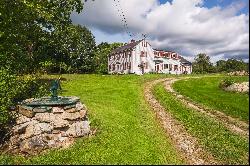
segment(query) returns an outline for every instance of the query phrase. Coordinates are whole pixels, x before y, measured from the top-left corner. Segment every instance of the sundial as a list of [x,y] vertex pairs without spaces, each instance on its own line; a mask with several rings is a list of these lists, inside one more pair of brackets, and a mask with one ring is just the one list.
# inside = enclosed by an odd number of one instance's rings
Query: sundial
[[31,107],[34,106],[36,107],[41,106],[58,106],[71,105],[76,103],[80,101],[81,100],[77,97],[68,97],[58,96],[58,91],[59,89],[62,90],[60,83],[60,77],[59,79],[53,80],[50,88],[51,96],[38,98],[31,99],[25,100],[21,103],[22,105],[31,106]]

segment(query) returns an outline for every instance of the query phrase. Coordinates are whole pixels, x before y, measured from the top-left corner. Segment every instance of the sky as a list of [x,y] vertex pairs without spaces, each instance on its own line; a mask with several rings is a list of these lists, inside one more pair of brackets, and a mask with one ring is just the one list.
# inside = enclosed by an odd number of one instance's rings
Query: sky
[[90,29],[95,37],[96,43],[107,42],[109,43],[118,42],[128,43],[132,39],[138,40],[143,38],[143,34],[146,34],[146,39],[149,41],[153,48],[169,50],[177,52],[192,62],[198,53],[205,53],[211,57],[211,61],[215,62],[221,59],[227,59],[231,58],[242,59],[247,62],[249,61],[249,0],[114,0],[89,0],[84,3],[84,10],[79,14],[74,12],[71,16],[73,23],[83,25]]

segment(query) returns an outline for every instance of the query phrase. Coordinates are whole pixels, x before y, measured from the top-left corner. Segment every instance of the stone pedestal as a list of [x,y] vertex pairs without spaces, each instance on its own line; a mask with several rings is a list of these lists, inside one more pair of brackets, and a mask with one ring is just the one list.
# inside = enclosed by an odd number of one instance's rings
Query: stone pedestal
[[48,148],[56,148],[67,147],[74,142],[74,138],[78,137],[87,136],[90,132],[90,127],[87,115],[87,108],[82,103],[78,101],[77,103],[69,105],[61,106],[48,106],[44,107],[38,106],[32,106],[18,105],[18,116],[16,120],[16,124],[13,128],[13,135],[10,139],[10,147],[15,150],[21,152],[29,153],[30,154],[34,154]]

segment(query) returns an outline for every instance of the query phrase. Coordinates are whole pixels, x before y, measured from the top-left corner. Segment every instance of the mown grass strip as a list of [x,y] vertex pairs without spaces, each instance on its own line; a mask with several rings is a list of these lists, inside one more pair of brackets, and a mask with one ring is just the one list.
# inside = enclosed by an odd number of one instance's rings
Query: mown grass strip
[[234,134],[229,131],[220,123],[215,121],[208,117],[207,117],[200,113],[188,108],[184,106],[180,103],[168,92],[167,92],[162,84],[157,84],[154,88],[153,92],[157,99],[166,109],[168,111],[179,121],[183,124],[189,133],[196,137],[201,145],[210,153],[214,156],[214,158],[223,163],[228,164],[248,164],[248,142],[244,139],[239,136]]
[[[229,77],[208,77],[210,78],[191,79],[178,81],[174,83],[173,88],[178,92],[183,95],[188,97],[192,100],[198,103],[200,103],[210,108],[215,109],[235,118],[237,118],[243,121],[248,122],[249,120],[249,96],[248,94],[244,94],[232,92],[227,92],[219,88],[219,83],[224,79]],[[249,81],[248,77],[230,77],[236,82],[238,82]]]

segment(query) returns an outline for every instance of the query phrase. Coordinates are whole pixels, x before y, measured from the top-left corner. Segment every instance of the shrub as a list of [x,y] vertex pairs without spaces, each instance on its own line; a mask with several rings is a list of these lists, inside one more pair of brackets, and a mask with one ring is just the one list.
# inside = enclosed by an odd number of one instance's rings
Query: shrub
[[2,140],[1,136],[4,136],[9,123],[14,118],[10,111],[10,108],[14,106],[20,101],[27,98],[34,97],[39,97],[48,93],[48,89],[46,84],[39,79],[37,75],[33,75],[19,76],[16,75],[11,73],[10,71],[6,69],[0,68],[0,135],[1,135],[0,139]]
[[225,88],[235,83],[231,78],[225,78],[227,79],[222,80],[219,85],[220,88]]

